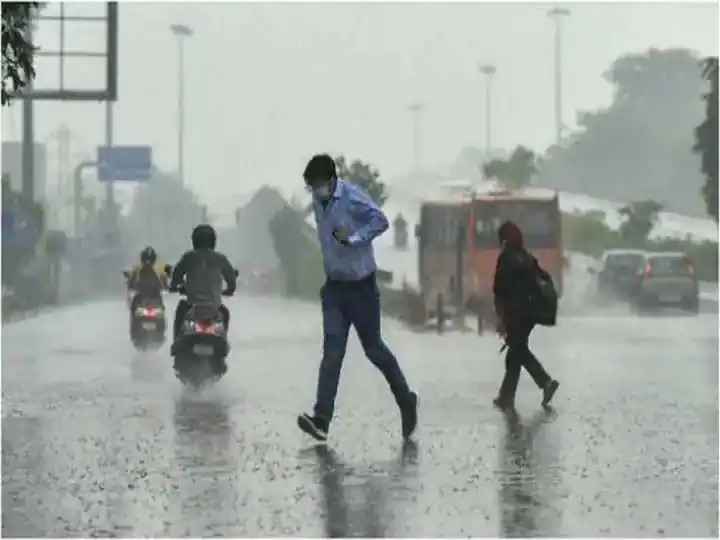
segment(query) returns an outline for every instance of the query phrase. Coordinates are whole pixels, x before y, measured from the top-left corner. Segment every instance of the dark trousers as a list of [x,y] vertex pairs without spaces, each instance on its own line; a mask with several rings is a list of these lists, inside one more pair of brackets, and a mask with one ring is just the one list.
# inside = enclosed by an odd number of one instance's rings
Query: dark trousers
[[[173,339],[176,340],[180,333],[182,325],[186,317],[192,306],[184,297],[179,302],[176,308],[173,330]],[[222,305],[219,308],[226,334],[228,332],[229,328],[230,313],[226,306]]]
[[329,423],[332,418],[342,364],[345,356],[350,327],[354,327],[367,358],[378,368],[387,381],[398,405],[402,407],[407,402],[410,391],[408,384],[396,358],[381,338],[381,317],[379,292],[374,274],[362,280],[353,282],[327,281],[321,289],[324,340],[323,345],[323,357],[320,365],[316,401],[314,412],[315,416]]
[[499,398],[507,402],[514,402],[521,370],[524,367],[540,389],[545,388],[552,379],[530,350],[528,344],[533,325],[522,321],[506,323],[507,336],[505,341],[507,345],[506,360],[506,372],[500,387]]

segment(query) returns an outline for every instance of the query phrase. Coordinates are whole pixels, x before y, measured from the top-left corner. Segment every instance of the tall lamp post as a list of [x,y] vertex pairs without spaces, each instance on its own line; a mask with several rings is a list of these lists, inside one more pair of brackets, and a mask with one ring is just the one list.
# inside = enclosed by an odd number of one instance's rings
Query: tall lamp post
[[413,127],[413,167],[415,171],[419,171],[420,161],[419,134],[420,130],[420,116],[425,109],[425,105],[419,102],[407,106],[412,115]]
[[485,104],[486,110],[485,137],[485,149],[486,159],[489,159],[490,153],[492,149],[492,79],[497,70],[494,65],[486,64],[479,67],[479,72],[485,76],[485,96],[486,100]]
[[178,40],[178,101],[177,105],[178,125],[177,142],[178,164],[178,174],[181,182],[185,182],[184,169],[184,102],[185,98],[184,55],[184,46],[185,40],[193,35],[193,29],[186,25],[182,24],[172,24],[171,30]]
[[561,8],[557,7],[548,11],[548,16],[554,21],[554,68],[555,66],[554,97],[555,131],[556,144],[560,144],[562,139],[563,124],[562,119],[562,54],[562,18],[570,16],[570,10],[566,8]]

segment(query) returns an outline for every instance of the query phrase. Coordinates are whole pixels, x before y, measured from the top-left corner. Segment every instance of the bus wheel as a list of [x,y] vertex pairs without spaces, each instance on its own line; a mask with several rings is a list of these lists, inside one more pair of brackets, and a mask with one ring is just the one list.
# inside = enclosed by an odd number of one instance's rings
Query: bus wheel
[[436,302],[437,326],[437,333],[441,335],[444,331],[445,322],[444,305],[442,294],[438,294]]
[[477,320],[477,331],[478,335],[483,335],[484,331],[484,323],[482,315],[478,315]]

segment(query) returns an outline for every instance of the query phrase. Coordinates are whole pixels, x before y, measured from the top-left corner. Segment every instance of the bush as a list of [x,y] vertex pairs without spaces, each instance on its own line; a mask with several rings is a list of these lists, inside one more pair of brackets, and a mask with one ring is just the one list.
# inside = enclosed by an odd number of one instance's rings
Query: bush
[[694,263],[699,279],[705,281],[718,281],[718,243],[709,241],[698,242],[693,240],[689,237],[685,239],[668,238],[650,239],[641,242],[624,240],[618,232],[605,223],[603,212],[592,211],[584,213],[563,213],[562,218],[562,227],[566,249],[581,252],[596,257],[600,256],[606,249],[629,248],[644,249],[650,251],[681,251],[687,253]]
[[310,234],[302,213],[288,206],[275,214],[269,224],[269,231],[273,239],[274,247],[281,265],[281,270],[285,283],[284,294],[289,297],[297,297],[309,299],[317,299],[324,277],[320,248],[316,239]]

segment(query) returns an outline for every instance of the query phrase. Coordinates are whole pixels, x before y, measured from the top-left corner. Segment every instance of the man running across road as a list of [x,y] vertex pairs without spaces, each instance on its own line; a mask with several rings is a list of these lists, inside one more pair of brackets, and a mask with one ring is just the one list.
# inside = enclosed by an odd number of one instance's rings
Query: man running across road
[[312,191],[314,212],[327,280],[321,289],[321,300],[323,317],[324,347],[319,373],[316,401],[313,415],[303,414],[298,417],[298,426],[318,441],[326,441],[329,427],[333,414],[341,369],[346,350],[350,327],[354,326],[367,357],[384,375],[399,407],[402,421],[402,435],[406,439],[412,435],[417,425],[418,395],[410,389],[398,362],[381,337],[381,317],[379,292],[376,280],[376,264],[371,242],[389,228],[388,220],[377,205],[362,187],[338,178],[334,160],[327,154],[313,156],[307,165],[303,175],[307,187]]

